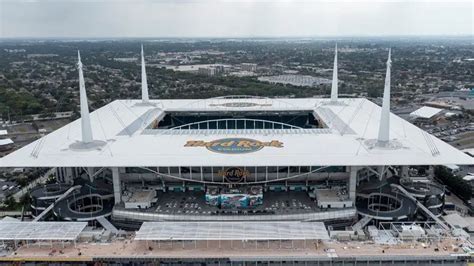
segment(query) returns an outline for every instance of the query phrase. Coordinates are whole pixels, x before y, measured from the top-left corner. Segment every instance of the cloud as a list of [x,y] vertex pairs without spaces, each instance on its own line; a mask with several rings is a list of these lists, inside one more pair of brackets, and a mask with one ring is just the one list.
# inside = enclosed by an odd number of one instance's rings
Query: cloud
[[246,0],[237,1],[233,0],[212,1],[208,0],[121,0],[117,1],[107,0],[96,1],[82,0],[40,0],[20,1],[0,0],[0,37],[83,37],[87,38],[102,37],[216,37],[285,36],[398,35],[473,35],[473,3],[469,1],[451,2],[403,1],[335,1],[261,0],[254,1]]

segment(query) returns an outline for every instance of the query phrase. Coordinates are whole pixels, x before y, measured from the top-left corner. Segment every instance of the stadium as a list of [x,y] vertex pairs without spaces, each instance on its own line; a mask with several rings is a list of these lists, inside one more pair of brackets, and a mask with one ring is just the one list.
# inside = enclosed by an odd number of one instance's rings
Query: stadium
[[[428,184],[423,185],[410,179],[408,173],[411,166],[426,166],[429,172],[432,166],[451,164],[472,164],[472,158],[390,112],[390,82],[391,60],[389,54],[382,107],[364,98],[338,98],[337,51],[335,56],[331,98],[270,98],[250,96],[230,96],[205,99],[149,99],[144,58],[142,49],[142,100],[116,100],[90,113],[80,58],[78,63],[80,95],[81,118],[0,159],[0,167],[53,167],[59,183],[40,187],[32,192],[32,207],[35,220],[57,220],[81,222],[98,222],[107,228],[140,229],[137,235],[147,240],[180,239],[177,235],[182,229],[181,222],[189,223],[196,235],[182,240],[206,240],[199,230],[212,231],[216,222],[227,222],[233,226],[244,224],[255,231],[253,236],[246,228],[229,234],[229,240],[249,239],[266,240],[277,232],[280,239],[302,240],[298,235],[305,235],[305,239],[325,239],[325,227],[360,229],[370,223],[423,219],[437,221],[444,202],[444,191],[442,187]],[[283,234],[284,229],[292,229],[300,231]],[[264,236],[258,232],[265,229],[268,234]],[[297,222],[314,222],[303,225]]]

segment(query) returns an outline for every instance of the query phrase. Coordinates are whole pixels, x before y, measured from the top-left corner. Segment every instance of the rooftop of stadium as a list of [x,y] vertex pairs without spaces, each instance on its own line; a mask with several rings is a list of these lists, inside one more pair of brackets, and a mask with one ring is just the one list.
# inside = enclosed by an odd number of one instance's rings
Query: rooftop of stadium
[[[96,147],[77,149],[74,144],[81,141],[81,119],[77,120],[0,160],[0,167],[17,166],[39,167],[44,166],[80,166],[84,167],[113,166],[201,166],[205,165],[222,166],[234,165],[237,156],[241,165],[265,166],[272,165],[401,165],[472,164],[472,159],[454,148],[395,115],[390,113],[390,146],[380,147],[375,145],[380,122],[381,110],[379,106],[364,98],[341,98],[335,105],[325,98],[275,99],[252,97],[223,97],[200,100],[151,100],[147,105],[138,100],[117,100],[91,113],[90,117],[94,139],[105,143]],[[279,143],[278,147],[272,145],[263,147],[256,152],[241,154],[225,154],[212,151],[205,146],[223,139],[251,139],[261,143],[275,141]],[[190,141],[202,141],[200,145],[185,145]]]

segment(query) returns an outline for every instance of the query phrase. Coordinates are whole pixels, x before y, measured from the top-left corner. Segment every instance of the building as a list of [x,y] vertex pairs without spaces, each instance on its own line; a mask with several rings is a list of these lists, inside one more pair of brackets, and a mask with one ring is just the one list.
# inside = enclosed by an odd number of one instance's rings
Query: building
[[11,150],[14,146],[14,142],[9,138],[5,138],[7,139],[0,139],[0,152]]
[[330,82],[332,81],[328,79],[315,77],[307,75],[300,75],[286,74],[288,75],[267,76],[263,76],[258,78],[259,81],[268,82],[272,84],[287,84],[295,86],[310,86],[308,87],[316,86],[322,84],[332,83]]
[[8,134],[8,131],[6,130],[0,130],[0,152],[11,150],[14,146],[14,142],[9,138],[7,138]]
[[198,74],[202,75],[213,76],[219,75],[224,73],[225,69],[223,65],[208,65],[210,66],[200,67],[198,69]]
[[472,191],[473,196],[474,194],[474,173],[469,173],[462,178],[462,179],[467,182],[470,186]]
[[442,113],[443,109],[432,107],[426,106],[424,106],[410,113],[410,117],[413,119],[417,119],[425,122],[428,121],[433,121],[440,117]]
[[256,72],[257,68],[257,64],[253,63],[242,63],[241,66],[241,70],[251,72]]

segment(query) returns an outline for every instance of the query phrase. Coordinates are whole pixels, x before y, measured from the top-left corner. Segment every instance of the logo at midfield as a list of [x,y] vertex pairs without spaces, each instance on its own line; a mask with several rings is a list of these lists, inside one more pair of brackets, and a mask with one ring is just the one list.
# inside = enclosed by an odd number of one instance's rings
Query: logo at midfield
[[274,140],[268,142],[264,142],[252,139],[242,138],[226,138],[207,142],[200,140],[190,140],[183,146],[188,147],[205,147],[209,150],[213,152],[228,154],[239,154],[255,152],[265,147],[271,147],[282,148],[284,143]]

